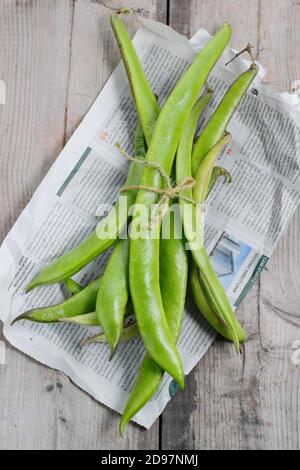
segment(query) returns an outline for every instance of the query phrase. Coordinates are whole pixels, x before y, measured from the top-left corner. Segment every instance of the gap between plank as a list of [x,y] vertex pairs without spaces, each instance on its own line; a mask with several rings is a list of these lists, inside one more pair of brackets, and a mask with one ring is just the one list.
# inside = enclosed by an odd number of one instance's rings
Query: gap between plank
[[[159,420],[158,439],[158,450],[163,450],[162,447],[162,440],[163,422],[163,413],[159,416]],[[166,16],[165,21],[167,25],[170,25],[170,6],[171,0],[166,0]]]
[[68,113],[68,103],[69,99],[70,83],[71,74],[72,58],[72,51],[73,33],[74,29],[75,9],[75,1],[77,0],[72,0],[72,7],[71,20],[70,29],[69,50],[69,62],[68,66],[69,66],[68,72],[67,83],[66,98],[65,107],[64,122],[63,143],[63,148],[66,144],[67,140],[67,135]]

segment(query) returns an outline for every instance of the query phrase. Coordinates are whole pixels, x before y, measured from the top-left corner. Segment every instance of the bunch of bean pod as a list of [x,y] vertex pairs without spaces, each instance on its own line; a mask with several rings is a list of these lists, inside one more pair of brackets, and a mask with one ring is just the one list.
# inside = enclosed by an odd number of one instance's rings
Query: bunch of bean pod
[[[177,346],[183,318],[188,276],[196,305],[212,327],[228,340],[233,342],[237,351],[245,340],[245,333],[235,317],[227,297],[214,271],[204,244],[204,208],[205,202],[217,179],[224,175],[230,183],[231,178],[227,171],[215,165],[216,159],[232,137],[226,132],[227,124],[259,70],[255,63],[233,83],[208,121],[204,129],[195,142],[195,134],[200,116],[214,93],[205,87],[207,77],[227,46],[232,34],[230,25],[226,22],[200,52],[176,85],[161,110],[148,81],[135,49],[120,17],[121,13],[129,13],[124,9],[112,15],[111,23],[125,67],[139,120],[135,138],[135,151],[125,184],[127,206],[134,209],[129,213],[121,213],[119,200],[114,208],[85,241],[47,266],[29,284],[27,292],[41,285],[64,281],[72,296],[59,305],[33,309],[20,315],[13,321],[26,320],[47,323],[62,321],[85,326],[100,326],[102,331],[84,341],[84,345],[92,343],[108,343],[112,355],[121,341],[129,341],[138,336],[142,338],[146,353],[126,404],[120,424],[121,435],[128,423],[156,392],[166,371],[176,380],[180,388],[184,389],[184,372]],[[83,288],[70,277],[110,247],[114,247],[102,276]],[[169,210],[170,237],[161,237],[162,223],[166,210],[161,210],[154,224],[152,218],[146,226],[140,224],[138,207],[143,206],[150,215],[153,204],[162,209],[162,199]],[[172,205],[177,196],[181,210],[181,218],[176,217]],[[128,238],[119,237],[129,222],[131,230]],[[169,185],[171,172],[176,181],[176,188]],[[184,237],[175,236],[182,224],[184,229]],[[139,237],[133,237],[132,232],[139,227]],[[116,225],[110,223],[113,218],[118,221]],[[104,226],[111,227],[106,232],[102,230]]]

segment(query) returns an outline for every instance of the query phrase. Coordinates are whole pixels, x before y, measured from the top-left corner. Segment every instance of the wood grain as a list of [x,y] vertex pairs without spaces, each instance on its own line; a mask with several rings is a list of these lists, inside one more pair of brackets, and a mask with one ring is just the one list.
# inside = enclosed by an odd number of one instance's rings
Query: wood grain
[[[300,337],[299,321],[300,315],[300,299],[298,286],[300,277],[299,252],[299,213],[274,254],[260,282],[247,298],[239,310],[239,315],[248,334],[248,341],[244,348],[242,357],[237,357],[230,346],[218,340],[188,379],[188,389],[169,404],[163,415],[162,447],[166,449],[186,448],[197,449],[300,449],[299,417],[299,369],[291,361],[292,343]],[[190,1],[182,16],[179,11],[181,1],[172,0],[170,11],[170,24],[182,33],[194,32],[200,24],[212,32],[226,17],[234,26],[233,46],[238,49],[249,40],[256,46],[259,60],[269,69],[267,80],[278,90],[291,89],[291,83],[300,76],[300,63],[297,57],[300,35],[299,25],[300,19],[299,2],[285,1],[252,0],[242,3],[234,0],[214,2],[213,9],[210,1]]]
[[[291,361],[293,341],[300,340],[300,296],[299,292],[300,266],[299,228],[300,218],[298,213],[258,283],[239,310],[239,316],[248,333],[248,341],[241,356],[237,356],[230,345],[218,340],[187,380],[186,390],[171,401],[160,420],[148,433],[131,424],[123,441],[117,435],[118,415],[95,401],[72,384],[66,376],[39,364],[7,345],[7,366],[0,366],[0,449],[300,449],[300,416],[299,369]],[[119,0],[1,0],[0,7],[0,78],[7,83],[7,104],[0,107],[0,182],[1,200],[0,238],[4,237],[26,204],[66,141],[81,121],[119,60],[119,55],[108,24],[108,15],[121,4]],[[232,23],[234,30],[232,44],[239,49],[250,40],[258,51],[258,58],[268,69],[267,81],[278,90],[293,89],[295,81],[300,80],[300,63],[298,55],[300,43],[300,3],[295,0],[213,0],[127,0],[126,4],[136,9],[140,14],[164,22],[168,19],[174,29],[191,36],[201,25],[213,33],[225,18]],[[132,35],[137,27],[135,18],[126,20]]]
[[[300,295],[299,291],[300,263],[299,210],[285,236],[280,243],[269,263],[268,270],[264,272],[261,278],[259,304],[259,328],[261,348],[264,361],[264,368],[260,382],[260,393],[259,397],[262,404],[263,415],[263,422],[272,423],[265,427],[264,440],[265,446],[274,449],[281,448],[291,450],[300,448],[300,369],[291,360],[293,342],[300,339]],[[292,90],[294,81],[300,78],[300,63],[298,55],[300,40],[300,2],[291,0],[285,1],[274,1],[272,9],[268,8],[268,1],[261,1],[260,16],[259,47],[259,59],[268,67],[268,74],[267,78],[274,88],[280,91],[285,90]]]
[[[0,135],[1,219],[1,240],[30,199],[32,194],[63,146],[68,82],[68,74],[70,63],[70,39],[73,11],[73,3],[48,0],[41,2],[33,2],[23,1],[13,2],[5,0],[0,3],[1,79],[5,80],[7,87],[6,106],[1,106],[0,117]],[[7,366],[0,366],[0,423],[0,449],[54,448],[56,444],[56,430],[59,423],[55,395],[47,393],[47,388],[57,374],[46,367],[40,365],[7,345]]]
[[203,1],[191,0],[182,2],[181,0],[170,0],[169,17],[169,22],[172,27],[181,33],[190,37],[202,27],[206,29],[213,35],[225,20],[229,21],[233,28],[233,33],[232,44],[235,48],[242,49],[250,41],[255,47],[257,39],[257,30],[259,6],[259,0],[249,0],[242,3],[237,0],[215,0],[212,2],[209,0],[201,0]]
[[[1,179],[1,239],[6,234],[57,156],[68,138],[84,116],[105,82],[120,59],[109,28],[108,17],[112,10],[120,6],[119,1],[96,2],[92,1],[42,0],[12,2],[5,0],[0,3],[0,42],[7,46],[1,48],[0,73],[8,88],[7,105],[1,107],[0,121],[1,145],[0,175]],[[0,449],[73,449],[158,448],[158,423],[148,433],[131,424],[123,441],[118,436],[118,415],[98,403],[71,383],[67,377],[39,364],[7,345],[7,366],[0,366],[0,423]],[[166,9],[166,1],[129,1],[129,6],[139,9],[142,15],[163,20]],[[137,25],[129,24],[132,34]]]
[[[77,1],[75,7],[72,35],[72,48],[67,113],[67,136],[70,136],[86,113],[119,61],[120,57],[109,22],[109,16],[113,10],[119,7],[121,3],[114,1],[97,2]],[[101,405],[83,393],[76,386],[70,385],[65,389],[61,405],[67,415],[67,425],[58,427],[59,437],[59,446],[63,448],[116,449],[128,448],[135,449],[143,448],[156,449],[159,441],[159,431],[158,422],[147,432],[132,424],[128,428],[124,440],[119,437],[118,429],[119,415]],[[141,2],[132,0],[126,3],[130,7],[139,9],[139,14],[151,18],[156,18],[156,11],[162,12],[166,3],[153,1]],[[125,19],[129,31],[133,35],[138,26],[137,19],[133,16]],[[82,423],[85,423],[85,427],[82,431]]]

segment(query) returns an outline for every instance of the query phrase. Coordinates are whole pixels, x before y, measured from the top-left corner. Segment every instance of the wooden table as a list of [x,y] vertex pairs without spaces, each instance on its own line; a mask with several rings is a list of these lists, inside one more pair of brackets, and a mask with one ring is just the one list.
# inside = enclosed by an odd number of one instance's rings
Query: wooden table
[[[299,211],[261,278],[238,312],[249,335],[242,357],[237,357],[231,345],[218,340],[187,380],[185,393],[180,393],[170,402],[162,416],[148,433],[131,424],[123,440],[117,433],[118,415],[95,401],[71,383],[67,377],[33,361],[7,344],[7,365],[0,367],[0,449],[203,449],[300,449],[300,368],[292,362],[294,340],[300,340],[300,278]],[[119,0],[0,0],[0,78],[7,84],[7,105],[0,105],[0,183],[1,199],[0,238],[4,238],[68,139],[80,122],[119,60],[119,54],[111,33],[108,18],[112,11],[123,2]],[[126,0],[125,4],[137,8],[141,15],[167,23],[183,34],[190,35],[202,26],[213,33],[224,19],[228,19],[234,27],[233,46],[240,49],[249,41],[255,46],[258,58],[268,69],[267,81],[278,90],[291,90],[300,86],[300,32],[300,2],[295,0]],[[137,21],[131,18],[130,32],[136,31]]]

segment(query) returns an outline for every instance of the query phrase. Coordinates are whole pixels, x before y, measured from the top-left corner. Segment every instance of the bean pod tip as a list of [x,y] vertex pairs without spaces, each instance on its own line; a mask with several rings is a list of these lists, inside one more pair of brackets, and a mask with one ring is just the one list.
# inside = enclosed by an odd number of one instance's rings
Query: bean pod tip
[[22,320],[31,320],[30,315],[30,311],[26,311],[28,312],[23,313],[15,318],[11,323],[10,325],[12,326],[16,323]]

